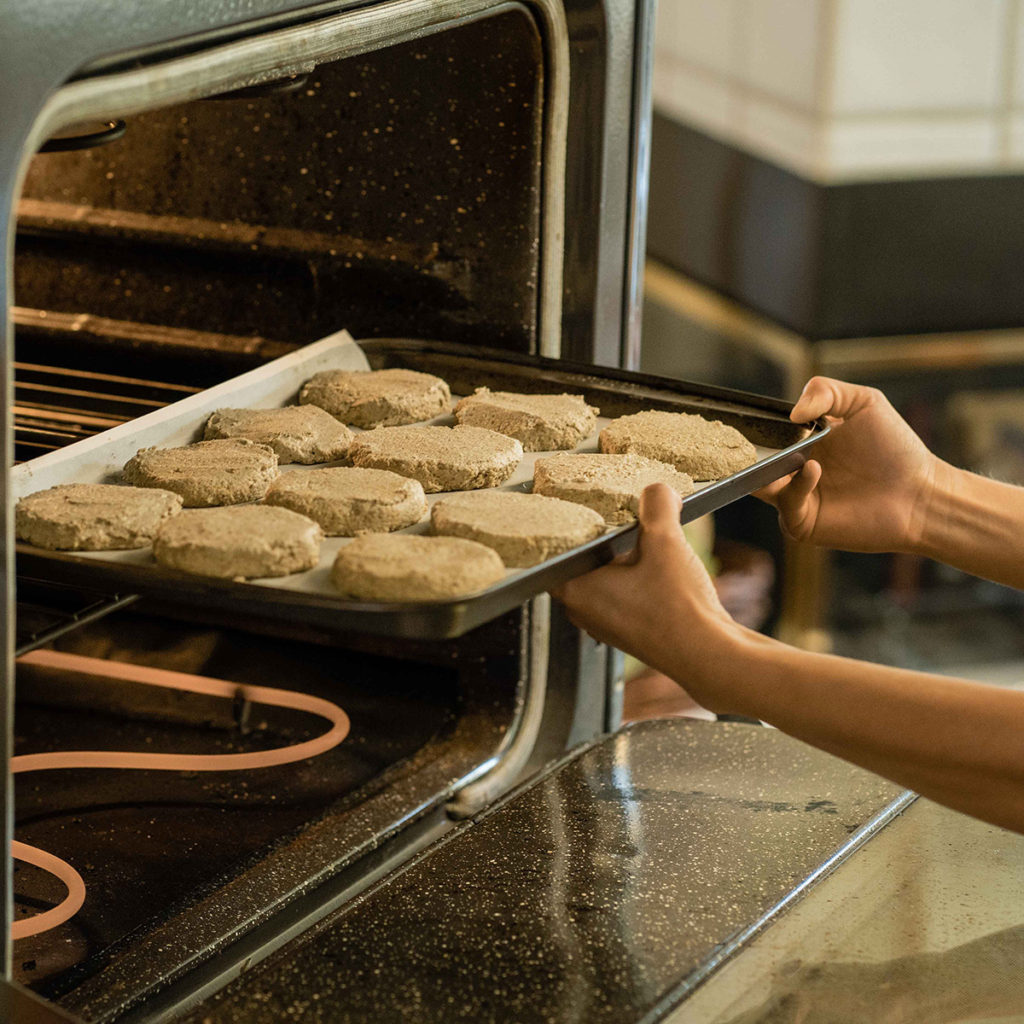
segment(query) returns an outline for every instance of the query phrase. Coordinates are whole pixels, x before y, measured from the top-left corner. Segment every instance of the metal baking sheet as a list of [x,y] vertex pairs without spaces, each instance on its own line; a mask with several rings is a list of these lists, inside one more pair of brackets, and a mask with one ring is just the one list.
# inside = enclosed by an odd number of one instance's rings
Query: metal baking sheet
[[[333,368],[360,369],[400,366],[436,373],[448,381],[456,397],[480,386],[509,390],[583,393],[602,413],[596,430],[576,450],[597,451],[597,432],[614,417],[650,408],[701,413],[736,425],[757,445],[759,460],[752,466],[723,480],[703,485],[684,502],[681,519],[685,523],[714,510],[801,466],[807,449],[828,430],[822,423],[805,429],[788,422],[789,406],[777,400],[640,374],[451,344],[394,339],[357,343],[345,332],[339,332],[243,375],[140,418],[13,468],[11,485],[15,498],[64,482],[118,482],[122,465],[141,447],[181,445],[200,439],[208,414],[221,407],[269,408],[295,402],[300,385],[317,371]],[[97,585],[231,611],[255,618],[283,618],[334,630],[420,639],[454,638],[513,608],[546,589],[600,565],[634,546],[636,526],[611,527],[603,536],[529,569],[509,569],[504,580],[477,594],[449,601],[394,603],[353,602],[336,593],[328,576],[335,554],[348,538],[326,538],[317,568],[287,577],[246,581],[206,579],[157,566],[149,549],[119,552],[50,552],[20,544],[18,550],[21,566],[34,575]],[[527,453],[514,475],[501,489],[529,491],[536,459],[550,453]],[[282,466],[282,471],[316,471],[316,467]],[[427,532],[427,519],[407,531]],[[450,415],[430,422],[455,423]],[[427,495],[431,504],[445,495]]]

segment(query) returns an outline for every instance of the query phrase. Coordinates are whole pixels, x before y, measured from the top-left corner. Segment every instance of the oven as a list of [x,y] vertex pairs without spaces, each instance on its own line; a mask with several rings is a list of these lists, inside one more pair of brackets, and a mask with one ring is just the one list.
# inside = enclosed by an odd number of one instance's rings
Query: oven
[[[226,587],[135,587],[132,573],[99,573],[13,545],[12,502],[19,473],[98,437],[131,435],[167,408],[316,349],[316,340],[347,328],[374,366],[444,367],[443,376],[520,382],[526,390],[583,390],[675,409],[681,387],[691,407],[752,418],[781,456],[757,473],[796,468],[800,443],[781,403],[632,374],[638,362],[639,269],[644,240],[650,5],[611,0],[330,0],[206,0],[141,6],[12,0],[0,36],[0,226],[8,247],[0,287],[6,403],[0,427],[13,473],[5,481],[3,733],[3,850],[17,837],[23,859],[0,858],[0,1014],[12,1021],[549,1020],[656,1020],[902,808],[909,798],[888,784],[755,726],[667,721],[622,731],[619,658],[571,626],[538,584],[474,617],[427,629],[422,616],[380,622],[325,611],[322,603],[245,599]],[[690,503],[709,510],[739,493],[727,480]],[[129,750],[132,770],[110,770]],[[170,754],[175,771],[146,760]]]
[[[360,338],[417,338],[614,366],[635,362],[647,136],[647,7],[617,2],[407,0],[367,3],[210,2],[156,5],[129,15],[121,5],[15,5],[5,11],[0,56],[0,214],[7,255],[1,286],[7,395],[3,428],[8,457],[19,464],[169,405],[344,327]],[[0,755],[73,749],[240,752],[300,744],[318,731],[307,711],[249,701],[254,685],[331,702],[351,723],[346,741],[306,763],[233,772],[108,771],[90,768],[7,776],[1,842],[8,848],[16,809],[19,839],[73,864],[85,882],[86,904],[71,921],[12,942],[0,927],[10,1019],[143,1020],[209,992],[495,801],[538,766],[618,725],[618,683],[610,653],[572,628],[543,594],[454,639],[378,636],[97,584],[16,564],[9,500],[5,500],[5,723]],[[61,882],[27,863],[5,861],[0,921],[25,919],[61,901]],[[216,682],[230,698],[165,687],[190,678]]]

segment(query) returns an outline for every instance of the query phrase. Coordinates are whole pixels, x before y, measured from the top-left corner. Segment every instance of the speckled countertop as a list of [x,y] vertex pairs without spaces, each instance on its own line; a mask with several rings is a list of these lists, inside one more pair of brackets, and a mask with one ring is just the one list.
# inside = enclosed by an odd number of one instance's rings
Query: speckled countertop
[[575,756],[523,791],[427,850],[418,860],[283,949],[194,1011],[189,1024],[373,1021],[629,1022],[659,1019],[740,938],[862,829],[882,819],[901,794],[899,788],[767,728],[666,719],[634,726]]

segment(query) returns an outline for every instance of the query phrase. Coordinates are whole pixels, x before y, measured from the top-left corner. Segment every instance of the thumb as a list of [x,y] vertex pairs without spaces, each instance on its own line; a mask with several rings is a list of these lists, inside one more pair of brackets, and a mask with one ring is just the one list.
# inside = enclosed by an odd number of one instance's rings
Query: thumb
[[801,539],[802,535],[812,529],[820,499],[815,493],[822,475],[822,467],[817,461],[809,460],[792,478],[789,484],[776,495],[773,502],[778,510],[784,530],[796,539]]
[[656,483],[646,487],[640,497],[638,515],[640,533],[637,546],[641,558],[649,553],[652,546],[659,546],[665,543],[683,543],[683,537],[680,521],[682,498],[666,484]]

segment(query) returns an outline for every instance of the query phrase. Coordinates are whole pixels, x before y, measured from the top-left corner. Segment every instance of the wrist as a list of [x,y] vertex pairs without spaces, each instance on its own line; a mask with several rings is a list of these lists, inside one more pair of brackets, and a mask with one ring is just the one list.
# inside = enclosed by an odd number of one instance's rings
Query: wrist
[[941,560],[940,552],[948,550],[956,517],[955,511],[963,484],[963,471],[935,457],[928,485],[914,506],[912,522],[913,527],[904,552]]
[[751,685],[759,676],[759,666],[768,654],[770,647],[779,642],[740,625],[732,620],[716,616],[699,632],[700,640],[699,650],[667,651],[663,663],[655,666],[685,687],[702,706],[718,714],[740,714],[755,717],[751,699],[755,688]]

